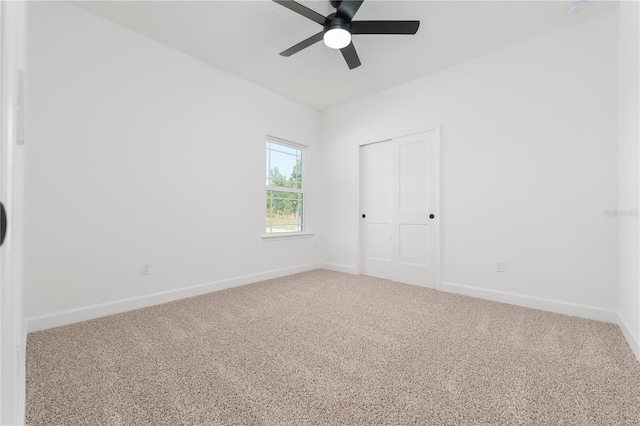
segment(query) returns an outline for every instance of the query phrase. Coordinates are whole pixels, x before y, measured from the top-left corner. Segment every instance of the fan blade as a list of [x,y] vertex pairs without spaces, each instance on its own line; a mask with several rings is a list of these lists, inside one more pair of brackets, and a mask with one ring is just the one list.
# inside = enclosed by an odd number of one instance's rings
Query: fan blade
[[361,65],[358,55],[352,42],[347,47],[340,49],[343,56],[349,67],[349,69],[353,69]]
[[280,53],[281,57],[282,56],[288,57],[314,44],[323,39],[324,30],[318,33],[297,44],[290,48]]
[[342,0],[339,5],[336,12],[336,17],[347,20],[347,21],[351,21],[363,2],[363,0]]
[[419,27],[420,21],[353,21],[351,24],[351,30],[352,34],[406,34],[411,35],[416,33]]
[[294,1],[288,0],[272,0],[275,2],[303,16],[307,18],[316,22],[321,25],[324,25],[326,18],[322,15]]

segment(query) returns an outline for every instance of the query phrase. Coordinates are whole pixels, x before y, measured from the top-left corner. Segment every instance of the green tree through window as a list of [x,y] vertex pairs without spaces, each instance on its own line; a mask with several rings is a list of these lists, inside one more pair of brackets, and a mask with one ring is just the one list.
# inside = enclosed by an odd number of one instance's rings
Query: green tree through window
[[302,158],[303,148],[292,145],[267,140],[266,145],[267,162],[266,177],[267,190],[266,205],[266,233],[299,232],[304,231],[303,210],[304,199],[303,184],[303,163]]

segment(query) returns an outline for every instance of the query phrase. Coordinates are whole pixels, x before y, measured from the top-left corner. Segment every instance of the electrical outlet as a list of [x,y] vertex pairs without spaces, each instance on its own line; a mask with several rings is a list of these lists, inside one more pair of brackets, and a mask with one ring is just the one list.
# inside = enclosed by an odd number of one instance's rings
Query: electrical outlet
[[504,272],[505,270],[505,262],[501,260],[496,260],[496,272]]
[[141,266],[141,274],[143,275],[147,275],[151,274],[150,263],[142,263]]

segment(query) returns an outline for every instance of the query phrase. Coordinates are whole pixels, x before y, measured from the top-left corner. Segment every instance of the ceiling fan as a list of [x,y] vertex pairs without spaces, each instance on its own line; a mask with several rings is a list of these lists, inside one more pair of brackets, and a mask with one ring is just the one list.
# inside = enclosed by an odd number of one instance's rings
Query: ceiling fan
[[330,0],[331,5],[336,8],[336,12],[325,17],[301,4],[291,0],[272,0],[275,2],[323,26],[323,30],[316,34],[280,53],[280,55],[288,57],[322,40],[328,47],[340,50],[349,68],[353,69],[361,65],[359,58],[351,39],[352,35],[373,34],[402,34],[411,35],[416,34],[421,21],[352,21],[354,16],[362,4],[364,0]]

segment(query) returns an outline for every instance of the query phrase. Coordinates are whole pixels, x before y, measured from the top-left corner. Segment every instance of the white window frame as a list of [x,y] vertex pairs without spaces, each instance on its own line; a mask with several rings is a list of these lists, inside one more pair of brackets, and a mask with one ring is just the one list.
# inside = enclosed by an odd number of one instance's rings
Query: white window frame
[[[264,193],[265,195],[265,202],[262,204],[266,206],[266,199],[267,191],[289,192],[302,194],[303,214],[302,231],[294,231],[263,233],[262,238],[266,241],[274,241],[286,239],[303,238],[313,236],[313,233],[309,231],[308,201],[308,197],[306,189],[307,171],[307,164],[308,146],[272,136],[267,135],[265,142],[281,145],[301,151],[302,176],[301,189],[288,188],[266,185]],[[265,148],[265,156],[268,152]],[[268,224],[262,223],[264,227]]]

